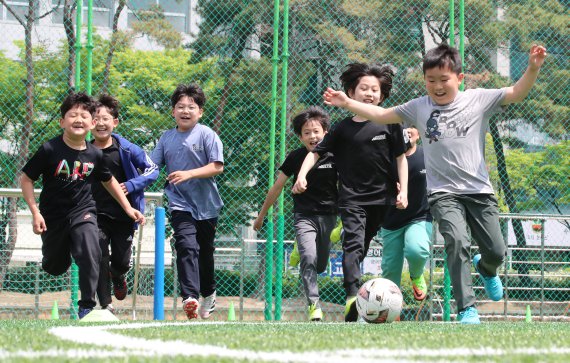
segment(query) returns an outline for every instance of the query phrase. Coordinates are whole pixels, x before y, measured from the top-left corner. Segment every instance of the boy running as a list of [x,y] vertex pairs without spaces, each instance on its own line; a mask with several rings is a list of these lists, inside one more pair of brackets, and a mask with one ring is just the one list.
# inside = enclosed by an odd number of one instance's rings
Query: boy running
[[[345,322],[357,322],[358,315],[355,302],[360,283],[361,270],[360,265],[367,253],[371,240],[377,233],[390,206],[395,204],[400,208],[407,207],[407,166],[402,125],[379,125],[357,115],[342,120],[336,124],[311,153],[307,155],[300,170],[293,188],[293,193],[303,193],[307,188],[306,174],[325,153],[332,152],[337,166],[339,178],[339,210],[344,230],[343,247],[343,262],[344,286],[346,293]],[[372,107],[379,105],[390,96],[393,73],[389,67],[357,63],[349,64],[340,77],[343,87],[354,102],[368,104]],[[396,191],[398,180],[401,185],[400,192]],[[394,163],[396,159],[397,171]]]
[[[129,201],[132,207],[144,214],[144,189],[158,178],[159,171],[157,167],[143,150],[119,135],[112,132],[119,125],[119,102],[110,95],[101,95],[98,100],[95,118],[95,127],[92,132],[94,139],[91,143],[103,152],[106,158],[107,165],[113,175],[120,184],[122,191]],[[125,275],[129,271],[132,251],[133,234],[137,226],[125,213],[120,206],[101,185],[95,184],[93,193],[97,208],[97,221],[99,229],[99,239],[102,255],[97,294],[101,307],[114,312],[109,284],[111,279],[113,286],[113,292],[117,300],[124,300],[127,294],[127,285]],[[109,255],[109,246],[112,251]]]
[[[319,300],[319,294],[317,282],[317,275],[325,271],[328,265],[330,249],[330,236],[336,222],[337,206],[337,173],[332,154],[326,153],[307,174],[307,189],[303,194],[293,194],[296,244],[300,258],[300,268],[303,285],[308,304],[309,321],[320,321],[324,318]],[[290,152],[280,168],[280,172],[274,184],[268,192],[260,212],[253,225],[254,230],[260,230],[268,210],[274,204],[289,178],[295,179],[307,154],[314,150],[317,145],[323,138],[330,128],[329,115],[319,107],[313,106],[293,118],[292,123],[294,131],[304,146]]]
[[470,238],[467,230],[468,226],[481,252],[474,256],[472,261],[475,269],[483,280],[486,292],[491,300],[498,301],[503,297],[503,287],[497,272],[505,257],[506,249],[499,226],[497,201],[490,182],[484,156],[485,146],[485,136],[489,126],[489,119],[504,106],[522,101],[528,94],[535,82],[546,57],[546,48],[534,44],[530,51],[528,67],[524,74],[513,86],[500,89],[471,89],[460,93],[459,88],[463,78],[461,59],[457,50],[444,43],[426,53],[423,63],[425,85],[428,95],[414,99],[400,106],[385,109],[355,102],[342,92],[329,89],[324,94],[325,103],[341,107],[381,124],[397,124],[405,122],[416,127],[424,137],[425,161],[427,176],[428,200],[432,214],[444,238],[448,264],[458,311],[458,317],[462,324],[480,324],[480,319],[476,308],[469,261]]
[[[81,293],[78,314],[80,319],[92,311],[96,304],[95,297],[99,275],[101,252],[98,239],[97,212],[92,193],[92,184],[99,181],[119,204],[129,218],[140,223],[144,223],[144,216],[130,205],[119,184],[105,164],[103,153],[85,140],[87,135],[94,126],[95,102],[90,96],[83,93],[73,93],[64,100],[60,108],[61,112],[60,126],[63,130],[63,134],[52,139],[42,145],[23,168],[20,180],[24,198],[32,214],[33,233],[41,234],[42,242],[42,268],[48,273],[56,276],[65,273],[71,264],[72,256],[79,269],[79,286]],[[42,188],[39,209],[34,197],[33,182],[42,176]]]

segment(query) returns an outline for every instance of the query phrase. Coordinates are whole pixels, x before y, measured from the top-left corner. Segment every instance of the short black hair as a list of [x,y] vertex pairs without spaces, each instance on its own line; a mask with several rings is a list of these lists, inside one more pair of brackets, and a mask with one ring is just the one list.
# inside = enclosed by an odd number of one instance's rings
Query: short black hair
[[193,99],[193,100],[200,108],[204,107],[206,101],[206,97],[201,87],[194,83],[192,83],[187,85],[183,84],[179,84],[173,93],[171,97],[171,105],[173,109],[180,99],[184,96],[186,96]]
[[108,112],[114,117],[112,118],[118,119],[120,105],[118,100],[112,96],[107,94],[103,94],[98,97],[96,108],[98,109],[104,107],[108,110]]
[[330,127],[330,117],[328,113],[320,107],[316,106],[311,106],[297,115],[292,119],[292,123],[293,129],[296,134],[300,136],[302,132],[302,129],[306,122],[310,120],[319,121],[324,131],[328,131]]
[[365,76],[374,76],[380,81],[381,95],[380,104],[389,97],[392,87],[392,79],[394,76],[394,72],[388,65],[384,65],[360,63],[351,63],[346,66],[344,71],[340,77],[344,90],[347,94],[351,91],[354,92],[361,78]]
[[440,68],[448,68],[457,74],[460,74],[462,70],[462,65],[461,58],[457,49],[446,44],[443,43],[432,49],[425,54],[423,61],[423,73],[425,74],[427,69]]
[[96,102],[94,98],[82,92],[72,92],[64,99],[60,107],[61,117],[64,118],[66,113],[70,110],[78,106],[82,106],[85,110],[89,111],[91,115],[94,115],[96,110]]

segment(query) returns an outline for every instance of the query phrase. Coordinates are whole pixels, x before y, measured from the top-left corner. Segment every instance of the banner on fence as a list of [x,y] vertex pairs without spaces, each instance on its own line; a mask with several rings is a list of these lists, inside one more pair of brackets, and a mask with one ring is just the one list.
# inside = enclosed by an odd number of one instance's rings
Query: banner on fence
[[[527,246],[541,246],[542,230],[544,228],[544,246],[570,247],[570,227],[567,221],[546,220],[543,226],[540,221],[522,221],[522,225]],[[517,245],[516,236],[512,225],[512,221],[509,221],[508,228],[508,244],[512,246]]]

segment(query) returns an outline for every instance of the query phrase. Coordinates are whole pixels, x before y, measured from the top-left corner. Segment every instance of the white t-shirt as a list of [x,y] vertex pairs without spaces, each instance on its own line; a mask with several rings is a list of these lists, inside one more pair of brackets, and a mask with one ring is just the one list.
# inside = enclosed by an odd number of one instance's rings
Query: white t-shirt
[[446,192],[458,194],[494,194],[485,162],[485,137],[489,127],[489,120],[491,116],[501,110],[501,103],[505,96],[506,89],[471,89],[463,92],[459,92],[453,102],[446,105],[436,105],[429,96],[417,98],[395,108],[395,112],[404,119],[404,123],[415,126],[418,130],[423,141],[425,163],[427,174],[428,195],[437,192]]

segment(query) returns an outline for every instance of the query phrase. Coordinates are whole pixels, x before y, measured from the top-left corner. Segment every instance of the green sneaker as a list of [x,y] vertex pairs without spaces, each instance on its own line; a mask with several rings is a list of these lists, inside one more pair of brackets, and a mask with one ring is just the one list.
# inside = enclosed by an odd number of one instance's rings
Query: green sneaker
[[419,277],[415,279],[411,279],[412,283],[413,293],[415,300],[419,301],[423,301],[426,298],[427,294],[427,287],[424,276],[420,275]]
[[346,302],[344,314],[345,322],[357,322],[358,318],[358,312],[356,306],[356,296],[352,296],[354,297],[349,297]]
[[342,221],[339,220],[339,221],[336,227],[331,231],[330,238],[331,243],[336,243],[340,241],[341,239],[342,227]]
[[323,317],[323,314],[321,308],[316,305],[318,304],[311,304],[309,307],[309,321],[322,321]]
[[296,267],[299,265],[300,261],[300,255],[297,246],[297,242],[295,239],[293,249],[290,255],[289,264],[292,267]]

